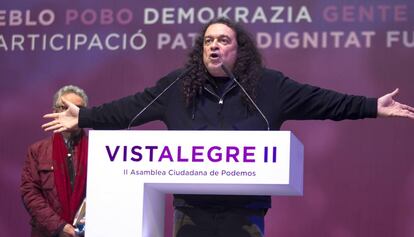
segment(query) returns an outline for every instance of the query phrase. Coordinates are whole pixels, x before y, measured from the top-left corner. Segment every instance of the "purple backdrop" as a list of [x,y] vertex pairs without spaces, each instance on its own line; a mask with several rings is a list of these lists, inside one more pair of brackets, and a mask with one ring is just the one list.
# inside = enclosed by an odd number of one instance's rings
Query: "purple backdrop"
[[[51,100],[54,92],[63,85],[74,84],[84,88],[90,97],[90,104],[95,105],[133,93],[154,84],[156,80],[170,71],[183,65],[194,35],[209,18],[224,14],[233,19],[243,22],[257,40],[268,67],[278,69],[298,81],[353,94],[378,97],[398,87],[402,90],[397,100],[414,105],[414,85],[412,77],[414,54],[414,2],[401,0],[393,1],[343,1],[339,4],[327,0],[311,1],[256,1],[252,2],[222,1],[215,3],[201,3],[197,1],[117,1],[101,0],[56,2],[46,0],[0,2],[0,96],[1,104],[0,187],[3,193],[1,199],[0,236],[29,236],[29,218],[21,202],[19,190],[20,174],[28,145],[50,134],[42,131],[40,125],[45,122],[41,116],[51,110]],[[414,237],[414,164],[413,153],[410,149],[413,144],[414,122],[403,119],[371,119],[367,120],[338,122],[326,121],[287,122],[282,129],[293,131],[305,145],[304,197],[273,197],[273,206],[266,218],[266,236],[329,236],[342,237],[365,236],[386,237],[391,236]],[[171,236],[171,196],[167,197],[166,236]],[[162,124],[155,122],[137,129],[165,129]]]

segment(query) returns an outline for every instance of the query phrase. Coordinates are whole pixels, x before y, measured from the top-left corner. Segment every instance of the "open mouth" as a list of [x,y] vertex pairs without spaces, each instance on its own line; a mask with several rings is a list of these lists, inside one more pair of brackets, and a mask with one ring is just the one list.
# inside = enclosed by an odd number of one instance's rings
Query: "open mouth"
[[216,60],[214,59],[219,59],[219,54],[217,53],[211,53],[210,56],[211,59]]

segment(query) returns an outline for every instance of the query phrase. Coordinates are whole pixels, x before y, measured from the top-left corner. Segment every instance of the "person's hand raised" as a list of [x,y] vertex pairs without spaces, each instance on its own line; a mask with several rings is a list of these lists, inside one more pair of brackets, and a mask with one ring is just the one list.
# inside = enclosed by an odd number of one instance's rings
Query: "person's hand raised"
[[414,108],[410,106],[397,102],[393,97],[397,95],[399,90],[398,88],[394,90],[394,91],[383,96],[378,99],[378,103],[377,107],[378,111],[378,117],[404,117],[414,119]]
[[67,106],[67,107],[66,111],[47,114],[42,117],[47,118],[53,119],[53,121],[46,123],[42,125],[42,128],[46,131],[61,132],[71,131],[77,129],[78,129],[78,125],[79,109],[76,105],[62,98],[62,100],[63,104]]

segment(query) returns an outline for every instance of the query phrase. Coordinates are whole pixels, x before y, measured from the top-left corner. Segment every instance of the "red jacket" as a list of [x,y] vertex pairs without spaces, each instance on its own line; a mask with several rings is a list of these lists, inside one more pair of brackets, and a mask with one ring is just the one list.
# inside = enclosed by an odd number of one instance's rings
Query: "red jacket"
[[[31,217],[32,230],[31,235],[33,237],[40,237],[57,236],[66,223],[59,215],[62,208],[58,196],[54,180],[54,166],[52,156],[52,138],[47,138],[32,144],[29,148],[22,173],[20,190],[23,203]],[[77,157],[77,150],[75,150],[75,157]]]

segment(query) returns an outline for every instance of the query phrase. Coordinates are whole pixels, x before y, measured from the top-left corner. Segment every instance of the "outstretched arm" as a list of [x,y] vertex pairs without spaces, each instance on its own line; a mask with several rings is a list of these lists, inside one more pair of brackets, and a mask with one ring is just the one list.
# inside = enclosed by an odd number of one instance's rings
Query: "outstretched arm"
[[61,132],[70,131],[78,128],[79,108],[74,104],[68,101],[67,101],[62,98],[63,103],[69,108],[63,112],[47,114],[42,117],[46,118],[50,118],[54,120],[53,121],[43,124],[42,127],[45,131],[49,131],[53,130],[53,132]]
[[414,108],[410,106],[397,102],[393,97],[397,95],[399,91],[398,87],[396,90],[383,96],[378,99],[378,117],[404,117],[414,119]]

